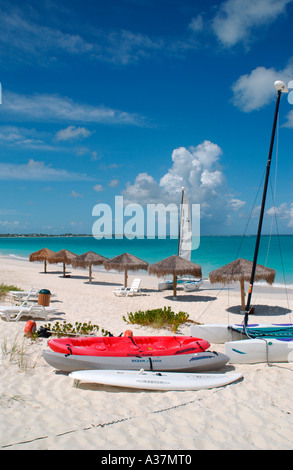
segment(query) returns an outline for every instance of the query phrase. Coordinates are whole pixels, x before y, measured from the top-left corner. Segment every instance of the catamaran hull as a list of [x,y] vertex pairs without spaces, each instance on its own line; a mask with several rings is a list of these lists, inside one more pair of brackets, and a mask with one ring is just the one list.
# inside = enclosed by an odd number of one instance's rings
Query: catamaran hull
[[159,282],[158,286],[158,290],[169,290],[173,289],[173,282],[161,281],[163,282]]
[[[243,326],[239,324],[230,325],[218,323],[220,324],[209,324],[195,325],[190,327],[191,336],[203,338],[210,343],[219,344],[223,344],[230,341],[245,340],[248,338],[242,331]],[[286,324],[248,324],[247,327],[251,332],[252,335],[255,334],[259,336],[274,336],[276,337],[284,335],[293,337],[293,324],[290,323]],[[232,328],[239,329],[239,331],[236,331]]]
[[[188,278],[177,278],[176,286],[178,290],[183,288],[187,292],[191,291],[195,291],[199,289],[203,282],[202,280],[193,280],[192,278],[186,277]],[[165,280],[158,283],[158,290],[172,290],[173,288],[173,280]]]
[[191,292],[199,290],[202,284],[202,281],[193,281],[189,282],[186,282],[183,287],[185,292]]
[[121,369],[128,370],[140,370],[142,367],[144,370],[165,371],[172,371],[193,372],[200,371],[217,370],[225,366],[229,360],[229,357],[222,353],[208,351],[190,354],[183,354],[176,356],[129,357],[112,357],[90,356],[67,354],[58,353],[50,350],[43,350],[43,357],[47,363],[56,369],[68,372],[79,370],[104,369],[108,369],[117,370]]
[[[167,280],[159,282],[158,286],[158,290],[172,290],[173,288],[173,280]],[[176,286],[177,289],[181,289],[184,287],[184,283],[187,281],[177,279]]]
[[293,362],[293,338],[289,338],[279,339],[266,337],[261,339],[249,339],[238,341],[230,341],[225,344],[225,352],[230,358],[229,362],[233,364],[249,364],[273,362]]
[[229,325],[227,324],[222,324],[209,324],[195,325],[190,327],[190,332],[191,336],[195,337],[197,335],[201,338],[211,343],[218,344],[223,344],[228,341],[239,340],[243,337],[242,336],[240,333],[232,331],[228,329]]

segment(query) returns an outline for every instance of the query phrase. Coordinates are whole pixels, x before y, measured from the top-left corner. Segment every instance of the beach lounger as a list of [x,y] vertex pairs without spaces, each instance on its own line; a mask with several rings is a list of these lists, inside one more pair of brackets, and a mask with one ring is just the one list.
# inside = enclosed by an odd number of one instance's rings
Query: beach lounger
[[28,291],[12,291],[14,290],[9,291],[9,295],[11,296],[16,300],[20,301],[24,298],[22,297],[26,297],[29,295],[32,297],[37,296],[40,289],[36,288],[32,288]]
[[[37,300],[38,298],[39,293],[41,289],[37,288],[32,288],[28,291],[9,291],[9,295],[16,301],[21,302],[25,302],[31,299],[33,299]],[[55,296],[57,294],[51,294],[51,296]]]
[[42,318],[46,320],[49,320],[48,314],[57,312],[56,308],[49,307],[45,307],[41,305],[37,305],[25,306],[24,305],[18,306],[10,306],[2,305],[0,308],[0,313],[1,317],[6,319],[8,321],[17,321],[23,316],[29,316],[33,318]]
[[141,291],[139,287],[141,282],[141,279],[136,278],[133,282],[131,286],[132,287],[122,287],[118,288],[113,291],[115,295],[120,296],[138,295],[141,294]]

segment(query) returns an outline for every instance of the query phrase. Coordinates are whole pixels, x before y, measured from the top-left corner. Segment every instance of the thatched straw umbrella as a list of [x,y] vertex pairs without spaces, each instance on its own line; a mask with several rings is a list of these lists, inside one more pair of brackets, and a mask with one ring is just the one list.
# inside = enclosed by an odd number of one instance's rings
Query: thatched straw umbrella
[[47,269],[47,261],[48,257],[54,254],[55,252],[47,248],[44,248],[40,250],[31,254],[29,257],[29,261],[31,262],[38,261],[44,261],[44,270],[45,274],[47,272],[46,267]]
[[127,276],[128,271],[148,270],[148,263],[137,257],[128,253],[125,253],[104,262],[104,266],[107,271],[113,269],[119,271],[124,271],[124,287],[127,287]]
[[[216,270],[212,271],[209,275],[209,279],[211,283],[220,283],[227,284],[239,281],[241,290],[241,307],[244,312],[245,308],[245,300],[244,281],[250,282],[251,273],[253,264],[251,261],[240,258]],[[255,281],[264,280],[269,284],[271,284],[274,282],[276,271],[271,268],[267,268],[261,265],[257,265],[255,275]]]
[[107,258],[94,252],[90,251],[78,256],[72,260],[72,266],[75,268],[80,267],[84,268],[88,267],[89,269],[89,282],[92,282],[92,266],[100,265],[104,263],[107,259]]
[[72,264],[73,259],[77,257],[77,255],[65,249],[62,250],[48,257],[48,262],[52,264],[53,264],[61,262],[63,263],[63,277],[65,277],[65,265]]
[[149,273],[154,274],[160,277],[170,274],[174,275],[173,276],[173,297],[176,297],[177,276],[188,275],[192,275],[196,277],[201,277],[202,275],[201,266],[198,265],[177,255],[173,255],[165,259],[149,266]]

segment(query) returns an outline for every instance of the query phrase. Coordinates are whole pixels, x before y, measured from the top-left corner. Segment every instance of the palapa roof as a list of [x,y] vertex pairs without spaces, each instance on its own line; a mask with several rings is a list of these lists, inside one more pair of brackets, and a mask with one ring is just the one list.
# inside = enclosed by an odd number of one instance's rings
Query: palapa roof
[[[220,283],[227,284],[233,282],[244,280],[249,282],[250,280],[253,264],[251,261],[240,258],[216,270],[212,271],[209,275],[209,279],[211,283]],[[275,278],[276,272],[274,269],[263,266],[258,264],[256,267],[255,277],[255,281],[264,280],[271,285],[273,283]]]
[[72,261],[72,265],[74,268],[79,267],[85,268],[91,265],[99,265],[105,263],[103,262],[107,260],[107,258],[94,252],[91,251],[84,253],[81,255],[75,257]]
[[173,255],[165,259],[149,266],[149,273],[157,275],[159,277],[163,276],[167,274],[182,275],[188,274],[192,275],[196,277],[201,277],[202,273],[201,266],[200,266],[177,255]]
[[47,248],[44,248],[40,250],[29,255],[29,261],[33,262],[34,261],[42,261],[47,260],[49,256],[53,255],[55,252]]
[[77,257],[77,255],[65,249],[63,249],[58,252],[48,257],[48,262],[52,264],[52,263],[56,263],[61,262],[67,264],[71,264],[72,260]]
[[123,254],[117,256],[104,262],[104,266],[106,270],[114,269],[120,271],[124,271],[125,269],[134,271],[141,270],[139,269],[147,270],[148,266],[148,263],[137,257],[131,254],[127,253],[123,253]]

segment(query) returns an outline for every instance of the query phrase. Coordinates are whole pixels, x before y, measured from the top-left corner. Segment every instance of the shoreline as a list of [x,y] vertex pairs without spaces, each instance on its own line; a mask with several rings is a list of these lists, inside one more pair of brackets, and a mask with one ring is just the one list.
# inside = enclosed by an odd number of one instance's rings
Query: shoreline
[[[241,373],[244,379],[227,386],[208,390],[155,392],[82,383],[77,389],[67,374],[56,371],[43,360],[42,351],[48,348],[46,338],[39,338],[35,341],[22,337],[27,319],[23,318],[18,322],[8,322],[0,318],[0,413],[0,448],[9,450],[137,450],[258,450],[291,449],[293,438],[293,408],[291,392],[293,385],[293,363],[240,365],[227,364],[221,373],[233,371]],[[116,335],[130,328],[135,335],[173,335],[172,331],[128,324],[122,319],[128,312],[170,306],[174,312],[187,311],[191,320],[203,323],[241,322],[243,317],[240,313],[240,290],[222,289],[208,283],[198,291],[191,293],[180,291],[175,301],[170,291],[157,291],[158,277],[129,272],[128,286],[135,277],[141,277],[142,295],[131,297],[116,297],[113,293],[114,288],[123,284],[124,273],[94,271],[93,283],[88,283],[88,271],[69,267],[71,278],[63,278],[61,266],[51,264],[49,273],[43,274],[43,264],[0,257],[0,283],[13,284],[27,291],[30,287],[47,288],[57,295],[50,302],[58,311],[49,321],[92,322]],[[252,321],[286,323],[293,310],[288,311],[287,301],[277,288],[264,288],[256,286],[255,299],[256,312]],[[184,324],[179,328],[178,335],[190,335],[190,325]],[[211,350],[224,352],[224,345],[212,345]],[[48,322],[37,319],[37,329]],[[289,291],[289,299],[292,306],[293,291]],[[1,303],[12,303],[8,298],[1,299]]]
[[[268,285],[265,281],[259,281],[254,283],[254,290],[256,286],[259,292],[263,290],[263,293],[270,292],[273,288],[272,292],[283,291],[283,293],[286,289],[289,291],[293,290],[293,284],[289,284],[273,283],[272,285]],[[235,291],[240,291],[240,287],[238,282],[234,282],[226,285],[219,283],[211,284],[208,278],[204,278],[204,283],[209,284],[211,289],[221,290],[221,288],[225,289],[229,289]],[[13,254],[8,255],[4,255],[0,254],[0,259],[13,261],[13,260],[26,263],[39,265],[42,270],[43,262],[30,262],[28,257],[24,257]],[[100,265],[101,266],[92,266],[92,273],[102,273],[109,274],[118,273],[114,270],[107,271],[104,267]],[[149,276],[155,278],[153,277],[157,277],[148,273],[148,271],[143,270],[139,270],[135,272],[128,271],[131,275],[135,275],[141,277]],[[47,263],[47,274],[49,274],[51,267],[51,271],[55,271],[54,266],[62,267],[62,263],[52,264]],[[73,269],[71,265],[67,265],[66,271],[70,270],[77,271],[84,271],[86,276],[87,268],[79,268]],[[245,281],[245,289],[248,290],[249,283]],[[156,278],[158,282],[159,282],[159,278]]]
[[[124,252],[130,253],[152,264],[177,252],[178,240],[169,239],[165,240],[144,240],[138,239],[130,240],[126,239],[98,240],[91,236],[57,237],[46,238],[38,237],[16,238],[2,238],[0,245],[0,256],[9,256],[19,258],[28,258],[30,254],[37,251],[45,246],[56,252],[64,248],[77,254],[81,254],[90,251],[98,253],[110,259]],[[202,267],[202,276],[207,278],[210,272],[223,266],[239,257],[250,260],[254,249],[255,236],[247,236],[243,243],[243,237],[235,236],[203,236],[200,245],[197,250],[192,251],[191,260]],[[293,236],[284,236],[283,241],[276,236],[263,242],[260,252],[259,264],[269,266],[276,271],[275,284],[293,286],[293,256]],[[280,251],[287,254],[283,264]]]

